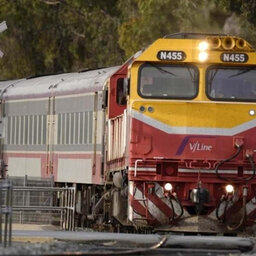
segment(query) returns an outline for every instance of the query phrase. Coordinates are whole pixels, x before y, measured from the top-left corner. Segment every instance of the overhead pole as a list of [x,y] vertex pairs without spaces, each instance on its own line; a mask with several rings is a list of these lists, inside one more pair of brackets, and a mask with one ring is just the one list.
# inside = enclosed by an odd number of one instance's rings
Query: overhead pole
[[[0,23],[0,33],[5,32],[3,31],[7,30],[8,27],[7,26],[6,21],[4,21]],[[4,55],[4,54],[0,49],[0,57],[1,59]]]
[[[3,125],[3,114],[4,116],[3,109],[3,105],[2,96],[4,92],[2,90],[1,94],[0,103],[0,178],[5,178],[6,165],[5,164],[3,158],[3,152],[4,142]],[[5,32],[3,31],[7,30],[7,26],[6,21],[4,21],[0,23],[0,33]],[[4,54],[0,49],[0,57],[1,59],[4,55]]]

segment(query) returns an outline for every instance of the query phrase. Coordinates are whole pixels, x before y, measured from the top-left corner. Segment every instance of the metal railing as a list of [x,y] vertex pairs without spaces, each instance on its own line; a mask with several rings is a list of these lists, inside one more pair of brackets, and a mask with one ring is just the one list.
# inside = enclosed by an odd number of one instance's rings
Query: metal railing
[[[11,239],[12,223],[16,221],[15,214],[20,217],[18,223],[30,223],[31,217],[37,221],[35,224],[42,224],[42,216],[46,216],[47,220],[47,224],[59,224],[61,229],[66,230],[74,230],[75,226],[75,207],[76,187],[52,187],[53,183],[52,181],[50,186],[39,186],[43,184],[39,179],[32,181],[30,179],[28,183],[28,177],[25,177],[26,183],[23,184],[30,184],[35,186],[16,186],[12,184],[21,184],[19,182],[8,179],[0,180],[0,245],[4,239],[4,246],[11,245]],[[28,218],[25,221],[24,217]]]
[[[75,215],[75,194],[76,190],[75,187],[64,187],[60,188],[52,187],[18,187],[13,187],[13,193],[20,196],[22,195],[24,200],[22,201],[27,203],[25,204],[19,204],[21,205],[15,204],[13,206],[13,211],[18,212],[22,212],[27,211],[32,212],[46,212],[55,213],[53,212],[59,213],[59,219],[60,227],[65,230],[74,230],[75,224],[74,225]],[[43,198],[43,194],[48,193],[48,200],[41,201],[39,200],[36,204],[32,204],[29,199],[32,197],[35,192],[38,199]]]
[[13,222],[23,224],[49,224],[60,225],[61,229],[68,230],[74,230],[75,208],[75,203],[76,187],[54,187],[54,181],[53,176],[48,178],[30,177],[26,176],[22,177],[8,177],[8,179],[12,181],[13,187]]

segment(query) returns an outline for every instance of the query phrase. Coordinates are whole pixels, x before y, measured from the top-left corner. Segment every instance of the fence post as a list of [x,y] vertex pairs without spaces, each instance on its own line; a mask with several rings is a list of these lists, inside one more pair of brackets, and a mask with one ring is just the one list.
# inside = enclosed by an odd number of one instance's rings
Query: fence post
[[2,194],[3,196],[2,190],[3,186],[2,185],[2,180],[0,183],[0,242],[2,245]]
[[[23,206],[27,205],[26,204],[26,191],[23,191],[22,195],[23,193]],[[28,178],[26,174],[24,177],[24,181],[23,186],[26,187],[27,185],[27,178]],[[22,212],[20,215],[20,224],[23,224],[23,220],[24,216]]]
[[9,187],[7,182],[5,179],[5,186],[6,190],[4,191],[6,191],[5,198],[5,220],[4,235],[4,247],[8,246],[7,245],[7,240],[8,224],[8,211],[9,195]]
[[10,216],[9,221],[9,246],[11,246],[12,240],[12,211],[13,195],[13,187],[11,181],[9,185],[10,186],[9,188],[10,190],[9,201],[8,205],[9,203],[9,212]]
[[70,195],[71,191],[69,187],[68,189],[68,229],[70,232],[71,228],[71,193]]
[[63,229],[64,221],[64,216],[63,205],[64,207],[63,200],[63,191],[61,191],[59,197],[60,195],[60,202],[61,212],[60,221],[60,225],[61,229]]
[[[12,185],[10,181],[8,180],[3,180],[5,181],[1,181],[1,202],[0,206],[1,210],[1,220],[2,218],[2,213],[6,214],[5,215],[4,232],[4,247],[8,246],[7,245],[7,240],[9,246],[11,245],[12,231]],[[3,210],[3,202],[2,198],[3,190],[5,190],[5,207]],[[2,237],[2,222],[1,224],[1,239]],[[9,230],[8,228],[9,226]]]

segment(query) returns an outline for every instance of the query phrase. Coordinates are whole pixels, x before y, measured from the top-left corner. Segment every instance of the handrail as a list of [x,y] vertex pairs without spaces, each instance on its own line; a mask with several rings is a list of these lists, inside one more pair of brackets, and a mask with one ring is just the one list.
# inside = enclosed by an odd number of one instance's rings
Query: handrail
[[137,168],[138,162],[143,162],[143,160],[141,159],[137,159],[135,162],[135,168],[134,173],[134,177],[136,177],[137,173]]

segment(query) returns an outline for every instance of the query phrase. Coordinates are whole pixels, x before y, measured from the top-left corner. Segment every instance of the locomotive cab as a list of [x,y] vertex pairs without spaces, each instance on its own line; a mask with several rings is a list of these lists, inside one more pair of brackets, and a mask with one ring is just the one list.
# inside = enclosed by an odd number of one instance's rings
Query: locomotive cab
[[[256,74],[255,51],[248,42],[240,38],[223,35],[177,34],[158,40],[146,49],[130,66],[130,93],[128,107],[130,129],[127,156],[129,160],[129,220],[140,225],[148,224],[157,227],[164,225],[173,230],[185,227],[190,231],[196,218],[198,224],[195,231],[235,230],[254,221],[256,208],[251,206],[256,193],[255,166],[256,129],[255,110],[256,112],[255,80]],[[165,184],[169,184],[173,188],[166,193]],[[230,217],[236,214],[236,218]]]

